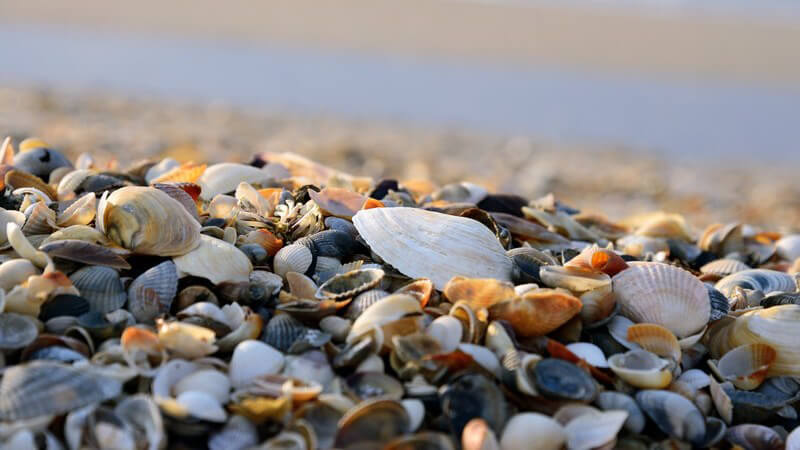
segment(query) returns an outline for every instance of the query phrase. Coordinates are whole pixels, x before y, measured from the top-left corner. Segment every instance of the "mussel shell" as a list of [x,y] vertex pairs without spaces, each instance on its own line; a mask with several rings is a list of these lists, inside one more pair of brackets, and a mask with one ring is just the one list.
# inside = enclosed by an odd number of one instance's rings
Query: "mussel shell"
[[72,239],[66,239],[48,242],[38,248],[52,257],[56,257],[86,264],[107,266],[118,269],[129,269],[132,267],[122,257],[110,249],[90,242]]
[[725,437],[730,443],[739,447],[745,450],[780,450],[784,448],[784,441],[778,433],[771,428],[761,425],[751,423],[738,425],[728,428]]
[[591,402],[597,396],[597,387],[595,382],[584,370],[573,364],[563,360],[552,358],[546,358],[536,364],[533,370],[534,379],[537,388],[543,395],[553,398],[586,402]]
[[90,310],[102,313],[106,313],[119,309],[126,303],[127,295],[119,275],[116,270],[109,267],[101,266],[88,266],[78,270],[70,275],[70,279],[75,287],[90,304]]

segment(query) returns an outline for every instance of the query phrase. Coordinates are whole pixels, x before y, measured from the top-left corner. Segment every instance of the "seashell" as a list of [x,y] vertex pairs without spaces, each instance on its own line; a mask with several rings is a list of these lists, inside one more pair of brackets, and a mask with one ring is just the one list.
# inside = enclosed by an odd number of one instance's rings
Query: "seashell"
[[720,224],[714,224],[710,225],[706,228],[698,241],[698,246],[703,250],[720,255],[725,255],[740,251],[744,248],[744,241],[742,231],[742,225],[738,223],[730,223],[726,225]]
[[674,438],[691,443],[696,446],[700,446],[705,442],[706,432],[705,421],[701,413],[692,402],[680,395],[672,392],[660,390],[644,390],[636,393],[636,400],[641,408],[662,431]]
[[796,450],[800,449],[800,431],[800,427],[796,427],[786,438],[785,447],[786,450]]
[[522,337],[539,336],[549,333],[565,323],[579,312],[582,306],[580,300],[566,291],[557,289],[537,289],[526,293],[522,296],[489,306],[489,315],[492,320],[505,320],[509,322],[516,333]]
[[364,446],[375,445],[380,445],[396,437],[407,433],[410,429],[410,419],[402,403],[395,400],[378,398],[359,403],[344,414],[339,421],[333,447],[342,448],[347,448],[356,444]]
[[180,394],[176,399],[177,403],[185,408],[189,415],[195,418],[212,422],[224,423],[227,418],[227,414],[214,397],[203,392],[195,391],[187,391]]
[[361,269],[334,276],[320,286],[316,293],[316,298],[327,298],[337,300],[354,297],[361,293],[373,288],[379,284],[384,275],[384,271],[379,269]]
[[49,201],[55,200],[57,197],[57,192],[38,176],[24,171],[16,170],[11,170],[5,174],[5,185],[11,189],[14,190],[21,188],[32,188],[37,190],[46,195]]
[[724,277],[742,271],[751,269],[749,266],[738,260],[727,258],[722,258],[710,262],[700,267],[700,272],[704,274],[710,274]]
[[284,365],[284,357],[278,350],[262,342],[254,340],[245,340],[237,345],[231,358],[229,374],[232,386],[236,388],[244,387],[257,377],[264,375],[269,375],[278,373]]
[[579,254],[564,264],[564,268],[571,268],[585,270],[591,272],[601,272],[612,277],[628,267],[626,262],[617,254],[611,250],[600,248],[596,244],[585,249]]
[[263,339],[266,343],[282,352],[287,352],[292,345],[309,330],[298,320],[288,314],[277,314],[270,319],[266,326]]
[[62,294],[53,297],[43,304],[39,316],[40,320],[46,321],[55,317],[70,316],[76,317],[90,311],[90,305],[87,300],[79,296],[68,294]]
[[344,387],[349,396],[357,403],[373,397],[387,398],[399,401],[403,396],[404,392],[402,384],[392,377],[381,372],[358,372],[346,378]]
[[86,266],[71,274],[70,279],[74,287],[78,289],[82,297],[86,299],[90,305],[90,311],[102,313],[107,313],[119,309],[125,304],[127,297],[126,293],[119,275],[116,270],[109,267],[99,266]]
[[190,275],[208,279],[215,285],[226,281],[233,282],[248,282],[252,271],[252,266],[247,256],[234,246],[224,241],[200,234],[199,245],[189,252],[183,255],[174,257],[173,261],[178,271],[178,276]]
[[695,240],[691,236],[692,232],[688,227],[683,217],[677,214],[671,214],[660,212],[643,217],[642,222],[635,231],[636,235],[651,237],[673,238],[680,239],[687,241],[691,241]]
[[304,274],[308,274],[313,271],[316,260],[315,256],[310,249],[302,245],[294,244],[281,248],[275,255],[273,263],[275,273],[284,278],[287,272],[295,272]]
[[237,200],[237,204],[240,210],[254,213],[262,217],[267,217],[271,216],[274,210],[274,207],[267,198],[261,195],[253,186],[246,182],[240,182],[236,188],[235,197]]
[[211,434],[208,443],[209,450],[244,450],[256,446],[259,442],[258,432],[254,424],[249,420],[243,416],[237,415],[233,415],[223,429]]
[[800,235],[796,234],[792,234],[783,237],[775,242],[776,251],[779,257],[785,260],[792,261],[800,257]]
[[152,187],[164,192],[171,198],[175,200],[183,206],[187,213],[199,222],[198,209],[194,199],[183,189],[177,185],[171,184],[157,184],[152,184]]
[[192,359],[202,357],[213,353],[217,351],[217,346],[214,345],[215,339],[214,332],[204,327],[178,322],[171,322],[167,323],[160,319],[155,321],[159,339],[162,345],[179,356]]
[[20,349],[31,343],[37,336],[39,332],[35,321],[28,316],[11,313],[2,313],[0,316],[0,351],[6,351]]
[[467,182],[447,184],[431,194],[434,201],[442,201],[450,203],[464,203],[477,204],[488,195],[488,191],[483,187],[473,183]]
[[566,346],[571,352],[591,365],[595,367],[604,368],[608,368],[608,362],[602,350],[594,344],[583,342],[570,343]]
[[[776,431],[763,425],[753,424],[741,424],[728,428],[725,434],[725,439],[736,447],[748,450],[764,449],[779,450],[784,449],[784,440]],[[787,442],[786,449],[790,448]]]
[[719,360],[716,366],[723,379],[730,381],[739,389],[746,390],[751,390],[756,388],[763,382],[766,377],[770,367],[775,361],[777,357],[777,353],[774,348],[766,344],[756,343],[739,346],[729,351]]
[[494,433],[483,419],[477,418],[469,421],[464,429],[461,438],[462,450],[500,450],[500,446]]
[[456,377],[439,390],[439,397],[442,411],[453,436],[460,436],[467,423],[474,418],[480,418],[486,421],[490,428],[496,433],[503,429],[507,419],[507,404],[502,392],[495,383],[482,374],[467,372]]
[[383,447],[386,450],[398,450],[412,448],[431,448],[439,450],[454,450],[456,449],[450,437],[444,433],[425,431],[411,435],[399,437],[392,440]]
[[616,302],[620,304],[620,313],[638,323],[654,323],[665,327],[674,333],[679,338],[684,338],[698,332],[704,328],[710,316],[710,305],[707,292],[703,284],[688,272],[682,269],[664,264],[635,262],[630,264],[629,269],[622,271],[612,279]]
[[235,191],[238,185],[243,182],[254,184],[260,184],[266,182],[271,178],[269,173],[255,167],[242,164],[232,163],[221,163],[207,167],[203,173],[196,181],[202,188],[201,194],[201,198],[206,201],[210,200],[219,194],[224,194]]
[[672,380],[672,374],[669,368],[669,361],[660,358],[654,354],[644,350],[632,350],[626,353],[612,355],[608,360],[609,366],[615,374],[628,383],[638,388],[645,389],[659,389],[668,386]]
[[128,288],[128,308],[138,322],[152,323],[156,317],[169,311],[173,300],[177,292],[178,278],[176,267],[172,261],[166,261],[147,270],[134,280]]
[[675,335],[670,331],[664,327],[654,324],[636,324],[629,327],[627,331],[627,340],[637,344],[644,349],[661,357],[668,358],[677,364],[681,361],[681,348]]
[[331,187],[327,187],[318,192],[311,190],[308,191],[310,197],[320,208],[324,215],[350,219],[363,207],[367,199],[366,197],[346,189]]
[[6,369],[0,386],[0,421],[22,420],[45,415],[59,415],[86,405],[101,402],[119,395],[121,388],[121,382],[99,374],[88,368],[78,368],[54,362],[44,361],[34,361],[24,364],[16,365]]
[[60,227],[66,227],[74,225],[87,225],[94,220],[96,212],[96,198],[94,194],[88,193],[73,203],[57,216],[56,224]]
[[[396,208],[376,208],[360,211],[352,219],[361,236],[380,257],[404,274],[413,278],[429,277],[437,289],[443,289],[446,283],[455,276],[495,278],[504,281],[509,281],[513,264],[492,232],[477,221],[413,208],[400,207]],[[468,247],[462,244],[470,241]]]
[[567,440],[566,430],[557,422],[546,415],[538,413],[527,412],[517,414],[510,419],[503,430],[500,445],[501,449],[514,449],[529,448],[534,441],[537,449],[546,450],[558,450],[564,447]]
[[617,244],[623,253],[637,258],[642,258],[648,255],[663,253],[669,253],[670,248],[666,239],[634,235],[629,235],[617,240]]
[[9,223],[13,223],[20,227],[24,225],[26,218],[24,214],[18,211],[8,210],[0,208],[0,247],[5,248],[9,247],[8,241],[9,241],[6,230]]
[[0,266],[0,289],[6,292],[11,291],[15,286],[20,285],[30,277],[40,273],[38,269],[27,259],[13,259],[3,262]]
[[346,338],[350,330],[351,326],[350,320],[336,316],[328,316],[320,320],[319,324],[320,330],[330,334],[335,342],[343,342]]
[[551,287],[563,288],[576,293],[582,293],[604,288],[611,284],[611,280],[609,276],[603,273],[593,273],[577,269],[558,266],[542,266],[539,272],[539,276],[543,283]]
[[373,289],[362,293],[355,297],[348,307],[345,316],[351,320],[355,320],[369,307],[380,300],[390,295],[387,291],[377,289]]
[[166,436],[161,415],[157,405],[149,396],[142,394],[137,394],[123,398],[115,407],[114,412],[117,416],[126,422],[135,430],[138,442],[143,442],[149,450],[155,450],[166,445]]
[[172,158],[167,157],[149,167],[143,176],[147,184],[151,184],[153,180],[168,172],[177,168],[181,165],[180,162]]
[[534,378],[537,390],[546,396],[553,398],[586,402],[590,402],[597,396],[597,388],[593,379],[584,371],[575,365],[563,360],[552,358],[545,358],[537,363],[534,369]]
[[800,305],[791,305],[776,306],[766,309],[747,312],[728,323],[711,330],[708,337],[712,356],[720,358],[729,351],[742,345],[757,343],[767,344],[777,350],[777,357],[774,362],[769,368],[768,376],[787,375],[800,375],[799,355],[796,343],[800,338],[797,334],[796,320],[800,320]]
[[51,149],[45,147],[43,142],[39,141],[36,147],[24,150],[20,142],[20,152],[14,156],[13,165],[16,168],[39,177],[46,177],[51,172],[57,168],[62,167],[72,167],[72,165],[66,157],[58,151]]
[[639,406],[633,398],[623,393],[610,391],[606,391],[599,393],[595,401],[598,406],[605,411],[612,410],[621,410],[626,411],[628,415],[624,423],[625,429],[633,433],[641,433],[645,426],[646,422],[646,418]]
[[300,273],[294,272],[287,272],[285,277],[289,286],[289,290],[292,295],[298,298],[305,299],[314,299],[317,291],[317,286],[312,279]]
[[237,208],[238,201],[235,197],[227,195],[221,194],[214,196],[207,206],[206,209],[211,218],[225,219],[226,220],[234,216],[237,212],[236,208]]
[[784,292],[794,292],[796,288],[796,284],[794,279],[791,275],[781,272],[765,269],[751,269],[749,270],[741,271],[725,277],[716,283],[715,288],[721,292],[728,298],[732,295],[736,287],[751,290],[756,290],[766,293],[777,291]]
[[579,299],[583,305],[580,312],[580,317],[583,324],[594,328],[607,322],[615,314],[617,306],[610,282],[607,286],[588,291],[580,295]]
[[352,326],[347,338],[347,342],[352,342],[371,330],[375,327],[381,327],[389,323],[409,315],[421,314],[422,310],[417,300],[413,297],[407,295],[398,294],[391,295],[369,306],[355,321]]
[[63,239],[49,242],[40,246],[39,249],[50,256],[85,264],[101,266],[107,266],[116,269],[131,269],[131,265],[115,252],[105,247],[90,242],[73,239]]
[[162,183],[195,183],[206,169],[207,165],[205,164],[198,164],[191,162],[187,162],[162,173],[155,177],[151,176],[156,174],[148,171],[148,175],[152,177],[146,180],[151,185]]
[[148,187],[130,186],[116,190],[98,204],[98,227],[115,243],[136,253],[164,256],[178,256],[186,254],[198,246],[200,239],[200,224],[176,201],[160,190]]
[[58,200],[67,200],[71,197],[74,197],[75,192],[82,184],[86,178],[94,173],[92,170],[86,169],[75,169],[64,175],[59,181],[56,190]]
[[417,298],[423,308],[425,307],[429,300],[433,291],[433,284],[431,280],[426,278],[421,278],[413,281],[396,290],[394,293],[399,294],[405,294],[413,296]]
[[578,416],[565,425],[564,429],[567,435],[567,446],[571,449],[591,449],[600,447],[616,441],[616,437],[628,417],[627,411],[615,411],[595,412]]
[[463,326],[459,320],[451,316],[441,316],[434,320],[428,327],[426,332],[437,340],[441,346],[443,353],[450,353],[456,349],[461,340],[463,332]]
[[238,238],[240,245],[249,244],[257,244],[263,248],[271,258],[273,256],[283,247],[283,241],[266,229],[260,229],[251,231],[244,235]]
[[23,232],[30,235],[49,234],[56,229],[56,213],[42,202],[39,202],[32,205],[26,212],[27,219],[22,228]]
[[710,316],[710,321],[720,320],[728,314],[729,310],[729,305],[728,300],[721,292],[707,284],[705,284],[708,293],[711,311]]

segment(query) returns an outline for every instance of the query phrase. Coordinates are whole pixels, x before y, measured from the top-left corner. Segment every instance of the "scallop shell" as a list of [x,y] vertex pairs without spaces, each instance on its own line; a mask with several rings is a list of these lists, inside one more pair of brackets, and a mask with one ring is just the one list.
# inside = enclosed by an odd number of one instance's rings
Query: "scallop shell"
[[712,261],[700,267],[700,273],[716,275],[723,277],[742,271],[751,269],[747,264],[735,259],[724,258]]
[[157,316],[168,312],[177,292],[178,276],[175,264],[171,261],[166,261],[149,269],[136,278],[128,288],[129,309],[138,322],[152,323]]
[[430,277],[437,289],[443,289],[447,282],[455,276],[479,278],[494,278],[509,282],[513,264],[492,232],[478,221],[414,208],[397,207],[393,208],[376,208],[360,211],[353,217],[353,221],[361,236],[374,252],[405,275],[414,278]]
[[316,292],[316,298],[327,298],[335,300],[339,300],[354,297],[361,293],[373,288],[379,284],[383,277],[384,271],[380,269],[359,269],[336,275],[321,285]]
[[774,348],[766,344],[755,343],[740,346],[729,351],[719,360],[716,366],[719,373],[723,376],[724,380],[730,380],[738,389],[747,390],[751,390],[757,388],[765,379],[770,367],[775,361],[777,357],[777,353]]
[[308,274],[313,271],[313,267],[315,264],[315,256],[310,249],[305,246],[297,244],[293,244],[281,248],[275,255],[273,264],[275,273],[283,277],[289,272],[295,272],[309,275]]
[[728,314],[730,307],[728,300],[721,292],[708,284],[705,284],[708,293],[711,311],[710,314],[710,322],[720,320]]
[[378,289],[373,289],[362,293],[357,296],[353,300],[348,307],[345,314],[345,317],[352,320],[356,320],[365,310],[375,303],[389,296],[389,292]]
[[680,395],[672,392],[660,390],[644,390],[636,393],[636,400],[641,408],[663,432],[674,438],[691,443],[695,446],[701,447],[706,437],[706,430],[704,417],[692,402]]
[[627,340],[637,344],[644,349],[661,357],[668,358],[678,364],[681,360],[681,348],[677,339],[673,333],[664,327],[654,324],[636,324],[629,327],[627,331]]
[[664,388],[669,385],[672,379],[672,374],[669,368],[669,361],[662,359],[650,352],[643,350],[632,350],[623,354],[621,353],[613,355],[608,359],[609,366],[615,374],[628,383],[638,388],[647,389],[657,389]]
[[536,448],[542,450],[558,450],[562,448],[567,440],[567,434],[564,428],[557,422],[544,414],[527,412],[529,413],[520,413],[512,417],[508,422],[503,430],[500,442],[501,448],[506,449],[520,449],[530,447],[532,442],[536,442]]
[[196,181],[202,187],[201,198],[206,201],[210,200],[219,194],[224,194],[235,191],[238,185],[242,182],[254,184],[262,183],[270,179],[270,173],[255,167],[242,164],[232,163],[220,163],[208,167]]
[[70,279],[74,287],[78,289],[82,297],[89,301],[91,311],[106,313],[117,310],[125,304],[127,296],[119,275],[116,270],[109,267],[99,266],[88,266],[80,269],[70,275]]
[[630,268],[619,273],[613,279],[613,289],[621,314],[638,323],[653,323],[661,325],[673,332],[677,337],[682,338],[695,334],[705,327],[710,317],[710,305],[708,295],[703,283],[683,269],[659,263],[635,263],[630,263]]
[[185,209],[181,204],[160,190],[148,187],[131,186],[116,190],[98,206],[98,216],[102,215],[102,220],[98,219],[99,228],[115,243],[136,253],[149,254],[160,256],[176,256],[183,255],[197,247],[200,241],[200,225]]
[[578,314],[582,306],[580,300],[564,290],[542,288],[530,291],[516,298],[495,304],[489,307],[489,315],[492,320],[505,320],[509,322],[516,333],[521,336],[525,337],[545,335],[556,329]]
[[116,396],[121,392],[121,382],[99,374],[88,368],[81,369],[53,362],[35,361],[13,366],[5,370],[0,387],[0,420],[6,421],[27,419],[45,415],[59,415],[89,404],[98,403]]
[[299,338],[309,330],[300,321],[288,314],[277,314],[270,319],[266,326],[263,339],[266,343],[282,352],[287,352],[292,345]]
[[751,269],[732,274],[720,280],[716,283],[715,288],[721,292],[728,298],[733,294],[734,288],[739,287],[750,290],[758,290],[765,294],[777,291],[782,292],[794,292],[796,289],[796,283],[794,277],[786,273],[767,269]]
[[183,255],[174,257],[173,261],[178,271],[179,277],[190,275],[208,279],[215,285],[226,281],[233,282],[248,282],[252,271],[252,264],[245,254],[234,246],[222,240],[200,234],[199,245],[193,250]]

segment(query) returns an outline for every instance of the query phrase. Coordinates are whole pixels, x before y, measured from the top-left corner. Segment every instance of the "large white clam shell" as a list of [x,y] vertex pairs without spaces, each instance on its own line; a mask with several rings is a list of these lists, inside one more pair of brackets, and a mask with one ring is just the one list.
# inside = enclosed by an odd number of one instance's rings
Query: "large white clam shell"
[[276,374],[280,371],[284,364],[284,356],[277,350],[267,344],[260,341],[252,340],[246,340],[237,345],[233,353],[230,365],[229,375],[233,387],[238,388],[244,387],[255,378],[262,375]]
[[213,284],[218,284],[224,281],[243,282],[249,281],[252,265],[250,261],[245,254],[233,245],[222,240],[205,235],[200,235],[200,241],[198,246],[187,254],[173,258],[180,277],[186,275],[191,275],[209,279]]
[[430,278],[440,291],[453,276],[461,276],[472,278],[493,278],[509,282],[513,264],[492,232],[485,226],[475,220],[414,208],[396,207],[392,208],[376,208],[359,211],[353,218],[353,222],[361,236],[375,253],[404,274],[412,278]]
[[710,304],[707,291],[702,282],[685,270],[665,264],[657,263],[634,262],[629,264],[629,268],[619,273],[612,279],[615,298],[620,305],[620,313],[638,323],[654,323],[664,326],[681,338],[695,334],[705,327],[710,317]]
[[565,431],[568,437],[567,442],[568,448],[576,450],[588,450],[606,445],[614,440],[628,417],[628,412],[621,410],[611,410],[600,412],[598,411],[579,415],[570,421],[565,425]]
[[521,413],[512,417],[507,423],[502,433],[500,444],[502,450],[510,450],[526,448],[531,448],[535,442],[535,449],[544,450],[560,450],[567,441],[567,435],[563,427],[557,422],[544,414],[536,413]]

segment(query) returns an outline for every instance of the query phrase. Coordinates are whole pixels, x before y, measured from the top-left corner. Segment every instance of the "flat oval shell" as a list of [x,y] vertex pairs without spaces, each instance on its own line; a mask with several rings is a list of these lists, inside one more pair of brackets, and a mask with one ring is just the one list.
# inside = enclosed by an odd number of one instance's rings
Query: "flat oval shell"
[[235,282],[248,282],[253,269],[249,258],[235,246],[219,239],[204,235],[200,235],[199,245],[195,249],[184,255],[172,258],[180,276],[191,275],[207,279],[216,284],[226,281]]

